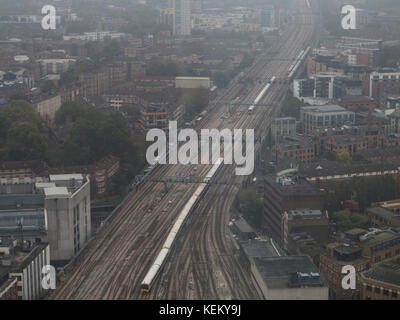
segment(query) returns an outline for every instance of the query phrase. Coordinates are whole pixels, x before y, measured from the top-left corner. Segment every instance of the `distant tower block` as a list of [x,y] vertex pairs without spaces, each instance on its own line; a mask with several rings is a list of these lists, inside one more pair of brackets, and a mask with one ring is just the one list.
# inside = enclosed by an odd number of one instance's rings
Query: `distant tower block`
[[201,13],[203,8],[203,0],[192,0],[193,6],[193,13]]
[[173,29],[174,35],[178,35],[189,36],[191,33],[191,11],[190,0],[171,0],[172,3],[174,11],[174,20]]

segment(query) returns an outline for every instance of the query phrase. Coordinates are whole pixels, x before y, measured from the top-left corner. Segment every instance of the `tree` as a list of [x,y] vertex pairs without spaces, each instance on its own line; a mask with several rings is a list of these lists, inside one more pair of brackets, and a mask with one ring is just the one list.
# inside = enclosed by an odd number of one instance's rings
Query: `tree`
[[68,120],[72,122],[72,127],[66,140],[62,152],[62,157],[58,160],[63,165],[86,165],[97,161],[108,155],[115,155],[121,159],[121,166],[126,175],[126,179],[128,180],[141,169],[144,164],[145,158],[145,150],[144,137],[139,137],[133,139],[124,117],[119,113],[108,113],[91,106],[83,105],[76,103],[68,103],[61,106],[56,115],[56,123],[63,124]]
[[201,88],[197,88],[192,90],[185,93],[183,97],[183,101],[186,107],[186,112],[185,116],[186,120],[190,120],[197,114],[201,113],[204,108],[208,105],[209,101],[209,94],[208,89]]
[[352,159],[350,155],[347,151],[342,151],[344,152],[339,153],[338,158],[337,156],[338,161],[347,166],[351,165],[352,161]]
[[43,82],[41,86],[41,89],[43,93],[49,93],[55,89],[56,87],[53,81],[49,80],[47,80]]
[[152,76],[178,76],[180,73],[180,69],[178,65],[176,63],[166,62],[156,58],[153,58],[146,66],[146,74]]
[[18,92],[14,94],[10,97],[11,102],[12,101],[19,100],[28,101],[28,98],[26,94],[22,92]]
[[123,53],[120,44],[117,40],[111,40],[105,44],[103,51],[103,57],[105,57],[107,59],[111,59],[115,57],[119,56]]
[[31,122],[18,122],[13,124],[10,128],[8,132],[7,146],[8,150],[8,155],[10,160],[17,161],[25,160],[42,159],[45,157],[47,146],[44,136],[41,135],[39,129]]
[[256,189],[251,187],[252,188],[247,188],[239,190],[238,199],[240,208],[246,218],[255,225],[260,225],[262,217],[263,207],[262,201],[257,195]]
[[140,107],[131,105],[124,105],[121,107],[121,111],[125,113],[130,117],[134,119],[139,119],[141,115]]
[[368,224],[369,220],[368,217],[359,213],[352,213],[348,210],[341,210],[343,211],[336,212],[334,213],[332,218],[336,225],[337,230],[340,231],[344,231],[349,230],[355,228],[366,228]]
[[21,122],[29,122],[38,127],[40,120],[36,112],[33,108],[31,104],[26,101],[19,100],[15,100],[8,104],[0,113],[0,137],[7,138],[7,133],[10,128],[14,123]]
[[288,96],[283,105],[281,111],[282,115],[286,116],[287,117],[294,117],[299,120],[300,115],[300,111],[301,107],[305,105],[303,102],[291,96]]
[[356,177],[340,181],[319,181],[316,183],[319,189],[322,189],[326,190],[326,209],[331,212],[334,212],[342,209],[343,204],[346,200],[353,199],[359,203],[361,212],[362,212],[373,203],[395,199],[400,197],[400,185],[398,179],[390,175],[384,175],[386,176]]
[[68,120],[74,122],[79,118],[88,116],[86,115],[90,113],[91,113],[91,106],[81,104],[74,102],[67,102],[66,104],[65,102],[57,112],[55,116],[55,123],[59,125],[65,124]]
[[230,73],[224,72],[216,72],[214,76],[215,82],[218,88],[225,88],[230,82],[231,78],[232,80],[232,76]]

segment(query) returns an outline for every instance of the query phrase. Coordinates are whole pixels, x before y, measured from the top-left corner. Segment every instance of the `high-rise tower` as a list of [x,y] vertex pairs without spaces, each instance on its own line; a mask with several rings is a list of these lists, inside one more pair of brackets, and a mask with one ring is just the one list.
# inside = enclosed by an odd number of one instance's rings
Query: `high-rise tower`
[[174,18],[173,31],[175,35],[190,35],[191,33],[191,11],[190,0],[170,0],[171,3],[174,10]]

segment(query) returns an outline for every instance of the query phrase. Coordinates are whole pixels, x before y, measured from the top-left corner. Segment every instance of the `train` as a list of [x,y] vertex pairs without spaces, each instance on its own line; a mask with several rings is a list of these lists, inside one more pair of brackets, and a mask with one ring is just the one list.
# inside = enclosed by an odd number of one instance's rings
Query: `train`
[[253,105],[251,105],[248,109],[248,113],[249,115],[253,114],[255,106],[256,105],[258,104],[265,95],[271,86],[271,85],[275,83],[276,79],[276,78],[274,75],[268,82],[267,84],[262,90],[256,98]]
[[255,106],[253,105],[251,105],[248,109],[248,115],[252,115],[254,111]]
[[147,273],[140,286],[140,290],[141,294],[148,294],[151,290],[152,285],[160,272],[170,252],[181,229],[187,218],[193,210],[208,188],[212,179],[216,176],[223,165],[223,158],[219,158],[207,174],[203,181],[198,187],[178,216],[160,251],[151,267]]
[[311,49],[309,46],[306,50],[302,50],[299,54],[297,58],[295,60],[293,64],[289,67],[288,72],[288,78],[291,79],[292,79],[295,74],[305,58],[306,58],[308,54]]

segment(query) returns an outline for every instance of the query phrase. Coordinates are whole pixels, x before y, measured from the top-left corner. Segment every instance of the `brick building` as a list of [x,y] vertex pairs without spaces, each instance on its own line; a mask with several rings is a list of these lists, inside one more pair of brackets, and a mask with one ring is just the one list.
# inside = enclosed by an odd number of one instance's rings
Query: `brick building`
[[289,212],[285,212],[282,217],[282,228],[283,248],[289,252],[295,254],[297,245],[290,236],[294,234],[306,233],[321,246],[328,243],[329,229],[329,220],[327,212],[323,212],[320,210],[299,209],[295,210],[290,210]]
[[285,212],[287,212],[300,208],[306,208],[320,210],[323,208],[324,202],[324,193],[305,179],[298,176],[279,176],[269,175],[264,178],[264,201],[263,224],[267,232],[275,240],[280,244],[283,244],[282,225],[282,218]]
[[[361,273],[374,267],[384,262],[394,261],[400,257],[400,234],[395,231],[372,229],[368,230],[358,229],[353,229],[345,232],[345,241],[328,244],[326,252],[321,253],[319,269],[328,283],[330,288],[330,296],[332,299],[347,300],[356,300],[360,299],[361,284],[360,277]],[[349,265],[355,267],[357,280],[355,289],[344,290],[342,286],[342,280],[344,276],[342,272],[343,267]]]
[[400,94],[400,72],[396,70],[385,70],[381,71],[377,71],[370,74],[369,83],[369,96],[375,100],[379,105],[386,105],[386,101],[389,95],[396,94]]
[[396,262],[384,263],[379,265],[375,267],[370,270],[363,272],[360,279],[361,283],[361,300],[400,300],[400,265],[399,261]]

